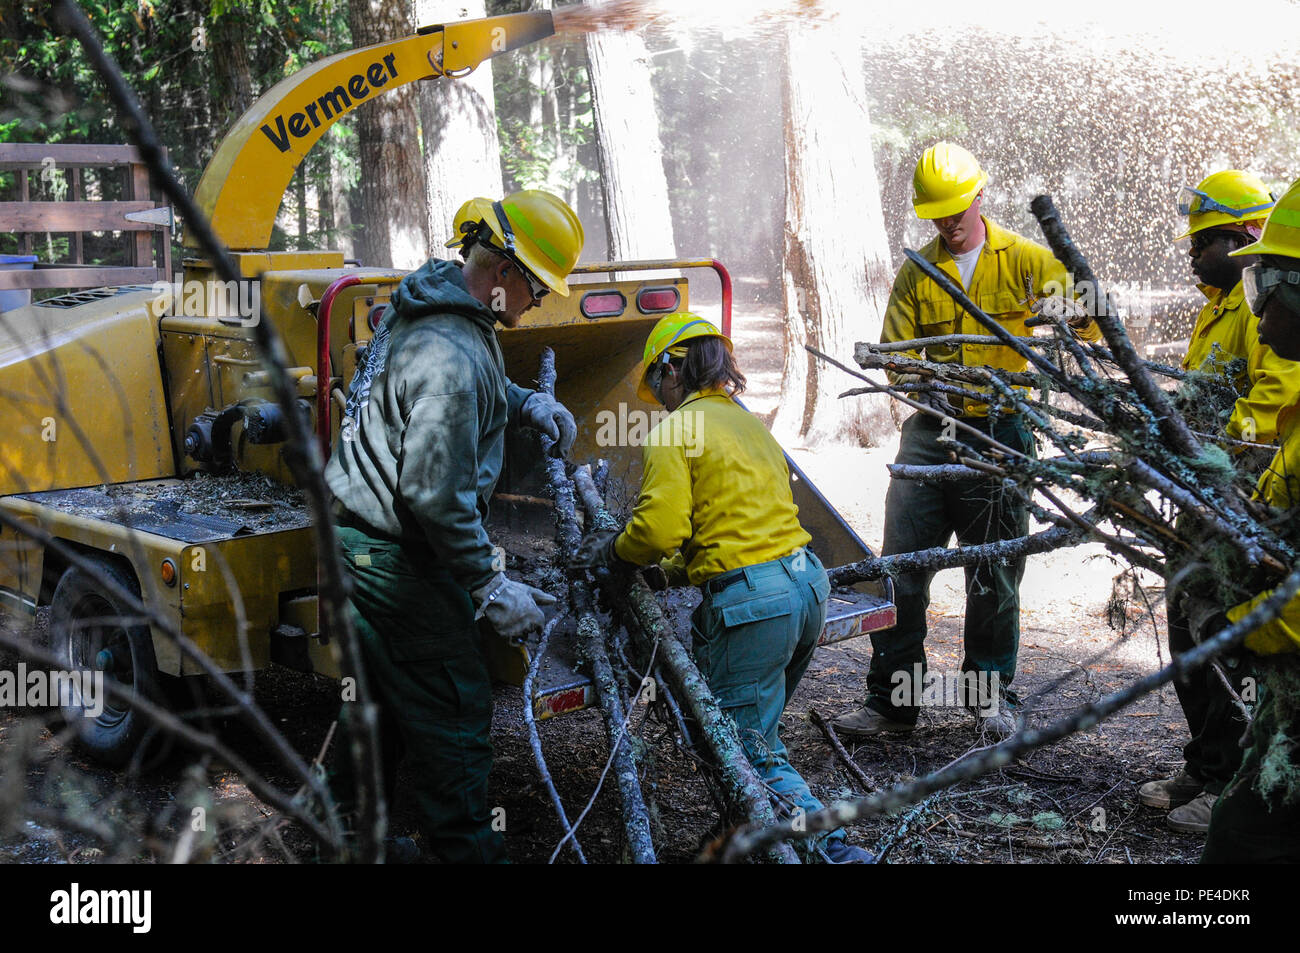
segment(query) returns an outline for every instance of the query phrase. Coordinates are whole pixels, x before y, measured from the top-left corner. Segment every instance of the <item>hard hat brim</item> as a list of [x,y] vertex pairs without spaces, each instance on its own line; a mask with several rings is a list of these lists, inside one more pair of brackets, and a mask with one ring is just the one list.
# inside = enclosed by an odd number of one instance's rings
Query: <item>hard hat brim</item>
[[[1237,219],[1223,213],[1213,212],[1202,213],[1208,218],[1200,221],[1172,240],[1175,244],[1191,238],[1196,233],[1210,229],[1226,226],[1253,223],[1263,225],[1265,217],[1246,219]],[[1230,254],[1238,254],[1241,252],[1234,252]]]
[[982,172],[980,180],[976,186],[958,195],[945,199],[919,203],[914,203],[914,210],[918,218],[928,220],[948,217],[960,214],[969,209],[988,182],[988,175]]
[[1295,246],[1286,247],[1264,238],[1262,238],[1239,249],[1229,252],[1229,257],[1236,257],[1250,255],[1272,255],[1291,258],[1297,258]]

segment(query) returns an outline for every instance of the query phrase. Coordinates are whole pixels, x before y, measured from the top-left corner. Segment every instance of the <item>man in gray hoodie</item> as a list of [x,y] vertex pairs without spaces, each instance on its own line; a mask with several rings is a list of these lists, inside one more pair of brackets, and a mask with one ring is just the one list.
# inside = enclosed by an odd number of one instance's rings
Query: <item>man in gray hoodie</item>
[[[503,638],[518,639],[543,625],[541,608],[555,597],[509,577],[482,524],[503,463],[506,426],[528,426],[548,434],[566,454],[577,432],[571,414],[550,395],[521,388],[507,378],[495,323],[511,328],[551,290],[568,296],[567,278],[584,244],[582,226],[568,205],[550,193],[529,190],[495,201],[472,198],[459,211],[455,225],[465,263],[431,260],[401,281],[352,386],[346,418],[326,474],[335,502],[344,565],[352,580],[351,617],[360,640],[370,688],[381,710],[381,743],[387,795],[393,795],[397,763],[404,759],[413,776],[416,807],[425,844],[445,862],[504,862],[506,849],[487,806],[492,700],[489,676],[476,638],[481,617]],[[339,759],[346,797],[348,758]]]

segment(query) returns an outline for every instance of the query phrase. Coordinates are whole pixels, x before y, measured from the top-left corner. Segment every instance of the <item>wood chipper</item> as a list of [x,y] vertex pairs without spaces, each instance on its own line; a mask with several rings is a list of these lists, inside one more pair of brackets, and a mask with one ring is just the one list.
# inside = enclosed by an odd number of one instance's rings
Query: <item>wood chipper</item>
[[[197,675],[193,661],[84,567],[87,562],[158,612],[224,671],[245,672],[278,663],[327,675],[339,672],[333,645],[322,644],[317,617],[317,559],[308,516],[282,457],[287,425],[252,337],[253,322],[273,321],[289,356],[300,411],[327,451],[339,434],[347,387],[402,272],[346,265],[340,251],[266,251],[281,199],[303,157],[329,126],[368,98],[417,80],[460,76],[488,57],[552,35],[551,15],[542,11],[434,26],[394,41],[329,57],[280,82],[252,106],[223,141],[202,177],[195,196],[247,279],[234,289],[217,280],[207,260],[186,258],[181,283],[111,287],[44,300],[0,315],[0,401],[6,405],[0,485],[0,602],[23,614],[51,606],[51,644],[69,669],[101,671],[145,697],[162,701],[165,681]],[[501,338],[508,374],[526,387],[534,378],[543,346],[555,349],[559,396],[579,422],[575,461],[603,459],[635,486],[640,450],[628,441],[610,442],[601,435],[602,414],[651,413],[635,389],[644,337],[663,314],[689,307],[690,278],[704,270],[721,282],[723,330],[730,331],[731,285],[726,269],[713,259],[588,264],[577,268],[572,297],[550,296]],[[552,533],[553,527],[535,464],[541,449],[529,433],[511,441],[488,532]],[[791,466],[795,499],[816,551],[828,567],[860,559],[870,552],[797,467]],[[894,624],[888,580],[836,594],[823,641],[837,641]],[[101,761],[123,764],[140,743],[145,725],[131,706],[108,700],[99,718],[83,718],[82,742]],[[593,702],[589,680],[562,646],[548,657],[532,699],[539,718],[581,708]],[[502,678],[521,684],[531,647],[491,645],[494,671]]]

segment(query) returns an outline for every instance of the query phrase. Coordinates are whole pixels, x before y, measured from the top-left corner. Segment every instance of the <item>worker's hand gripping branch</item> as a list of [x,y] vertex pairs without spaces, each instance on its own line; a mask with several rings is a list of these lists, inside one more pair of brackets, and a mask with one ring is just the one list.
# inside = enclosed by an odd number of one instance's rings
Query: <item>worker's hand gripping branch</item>
[[539,391],[533,393],[523,404],[521,410],[521,422],[547,436],[554,442],[551,452],[553,456],[566,457],[573,445],[577,433],[575,420],[569,410],[554,397],[544,391]]
[[621,532],[621,527],[610,529],[595,529],[587,533],[580,544],[571,564],[576,568],[594,569],[605,568],[615,568],[629,565],[618,556],[613,545]]
[[540,606],[555,604],[556,598],[543,590],[510,579],[503,573],[497,573],[488,583],[470,593],[476,608],[476,618],[487,618],[499,635],[511,641],[521,641],[531,632],[541,629],[546,620]]

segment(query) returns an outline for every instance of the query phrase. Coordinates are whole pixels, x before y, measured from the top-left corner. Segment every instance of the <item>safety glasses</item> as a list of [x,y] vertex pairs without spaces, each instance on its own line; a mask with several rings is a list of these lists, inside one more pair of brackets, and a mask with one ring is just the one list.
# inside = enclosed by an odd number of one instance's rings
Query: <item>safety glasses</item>
[[514,264],[528,285],[531,294],[534,301],[539,301],[550,293],[551,289],[538,279],[516,259],[507,257]]
[[1249,214],[1263,211],[1273,207],[1275,197],[1270,192],[1270,201],[1259,205],[1243,208],[1233,208],[1216,201],[1203,191],[1185,186],[1180,192],[1177,203],[1179,213],[1184,216],[1214,212],[1220,212],[1239,219]]
[[1259,263],[1245,267],[1242,277],[1244,296],[1251,312],[1257,316],[1261,315],[1269,297],[1276,288],[1283,284],[1291,284],[1300,285],[1300,270],[1285,270],[1273,267],[1263,263]]

